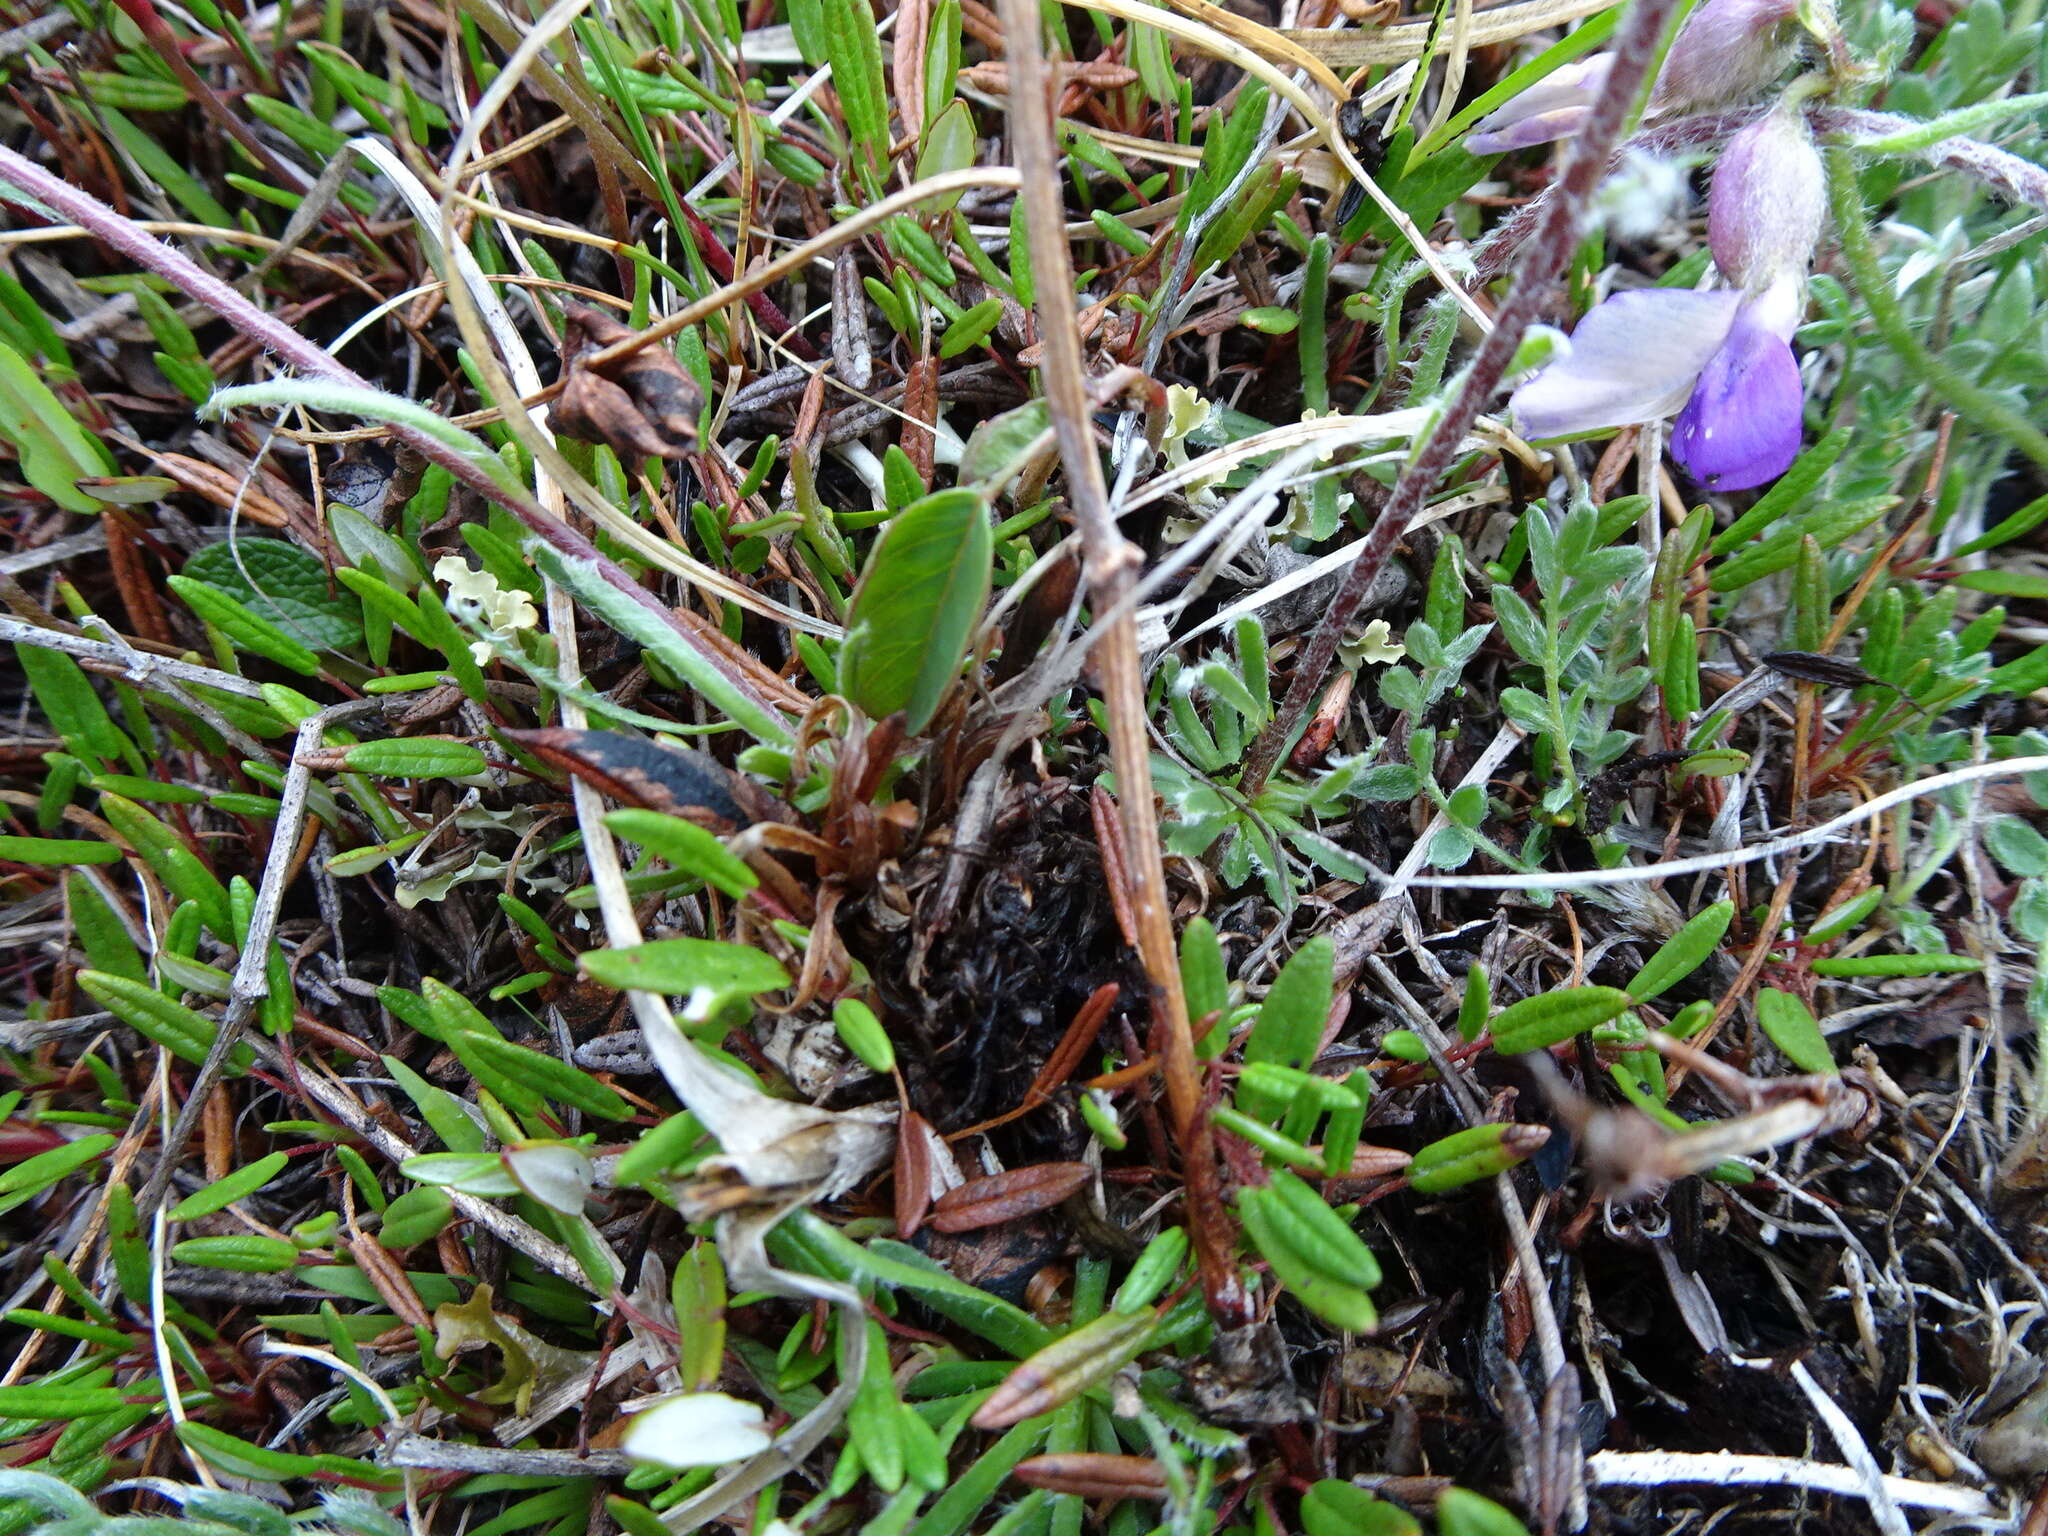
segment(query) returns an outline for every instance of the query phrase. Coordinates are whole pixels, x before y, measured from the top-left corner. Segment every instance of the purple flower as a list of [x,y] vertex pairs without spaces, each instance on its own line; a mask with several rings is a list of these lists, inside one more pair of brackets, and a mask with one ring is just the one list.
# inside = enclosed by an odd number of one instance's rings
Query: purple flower
[[[1773,81],[1789,61],[1797,41],[1797,0],[1702,0],[1675,37],[1653,91],[1649,109],[1654,113],[1694,111],[1750,97]],[[1466,138],[1466,147],[1475,155],[1503,153],[1565,138],[1579,132],[1605,82],[1611,56],[1599,53],[1565,65],[1482,120]]]
[[1478,156],[1531,147],[1569,137],[1579,131],[1602,89],[1611,64],[1611,55],[1601,53],[1567,63],[1480,121],[1465,140],[1467,150]]
[[1824,168],[1800,117],[1781,108],[1732,138],[1715,172],[1709,199],[1709,239],[1718,269],[1734,287],[1713,292],[1651,288],[1614,295],[1591,310],[1571,333],[1569,353],[1519,386],[1510,401],[1516,426],[1528,438],[1548,438],[1663,419],[1677,413],[1670,449],[1686,471],[1710,490],[1739,490],[1775,480],[1797,456],[1803,428],[1803,388],[1790,343],[1803,311],[1806,274],[1817,246],[1826,191]]

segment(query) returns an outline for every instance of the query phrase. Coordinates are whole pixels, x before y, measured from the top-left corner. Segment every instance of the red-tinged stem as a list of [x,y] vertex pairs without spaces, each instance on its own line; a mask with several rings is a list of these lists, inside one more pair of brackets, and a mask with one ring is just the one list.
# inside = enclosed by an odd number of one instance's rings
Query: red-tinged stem
[[[769,335],[780,339],[791,352],[805,361],[818,361],[819,354],[773,300],[759,291],[747,295],[746,303]],[[719,242],[713,229],[686,203],[680,206],[708,268],[721,283],[730,283],[735,275],[733,257]]]

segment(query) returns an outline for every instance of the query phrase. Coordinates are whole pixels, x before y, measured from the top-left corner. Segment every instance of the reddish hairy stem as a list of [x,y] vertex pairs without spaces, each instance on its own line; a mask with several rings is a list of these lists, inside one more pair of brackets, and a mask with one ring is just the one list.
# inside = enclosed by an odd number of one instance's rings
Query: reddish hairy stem
[[1501,381],[1528,326],[1540,317],[1579,237],[1585,209],[1606,168],[1651,67],[1678,0],[1636,0],[1618,33],[1605,86],[1523,251],[1519,252],[1515,281],[1466,372],[1465,380],[1388,498],[1333,603],[1299,656],[1285,701],[1247,755],[1238,790],[1248,798],[1257,796],[1275,766],[1282,749],[1309,710],[1343,635],[1387,558],[1457,453],[1464,436]]

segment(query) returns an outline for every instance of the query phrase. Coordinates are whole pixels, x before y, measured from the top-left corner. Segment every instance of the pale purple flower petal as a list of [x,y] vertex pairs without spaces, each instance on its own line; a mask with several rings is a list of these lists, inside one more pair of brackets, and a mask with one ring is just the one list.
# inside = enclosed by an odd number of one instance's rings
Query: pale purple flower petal
[[1510,403],[1517,429],[1527,439],[1545,438],[1660,419],[1679,409],[1734,324],[1741,298],[1732,292],[1653,289],[1614,295],[1590,311],[1572,332],[1570,352],[1516,389]]
[[1545,112],[1501,122],[1491,129],[1486,128],[1499,114],[1490,115],[1466,137],[1465,146],[1470,153],[1477,156],[1505,153],[1565,139],[1577,133],[1590,115],[1591,107],[1585,104],[1569,104]]
[[1464,143],[1475,156],[1525,148],[1570,136],[1580,129],[1611,68],[1611,55],[1601,53],[1565,64],[1479,121]]
[[1712,107],[1755,94],[1782,73],[1798,44],[1798,0],[1704,0],[1692,11],[1669,50],[1652,98],[1653,110],[1661,112],[1689,111]]
[[1725,342],[1703,369],[1695,391],[1676,422],[1671,439],[1672,452],[1687,471],[1711,491],[1728,491],[1758,486],[1779,477],[1797,457],[1803,431],[1803,392],[1797,363],[1789,343],[1744,313],[1738,316]]

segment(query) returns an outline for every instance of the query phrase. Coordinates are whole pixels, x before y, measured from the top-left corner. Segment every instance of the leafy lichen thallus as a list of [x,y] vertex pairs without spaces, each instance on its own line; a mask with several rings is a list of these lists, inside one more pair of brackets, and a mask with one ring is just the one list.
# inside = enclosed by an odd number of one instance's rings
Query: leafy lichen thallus
[[[1385,160],[1387,149],[1386,140],[1378,134],[1355,99],[1347,99],[1337,107],[1336,121],[1339,132],[1367,174],[1376,174]],[[1332,230],[1341,231],[1363,206],[1366,194],[1364,185],[1354,179],[1346,185],[1336,205],[1332,221]]]

